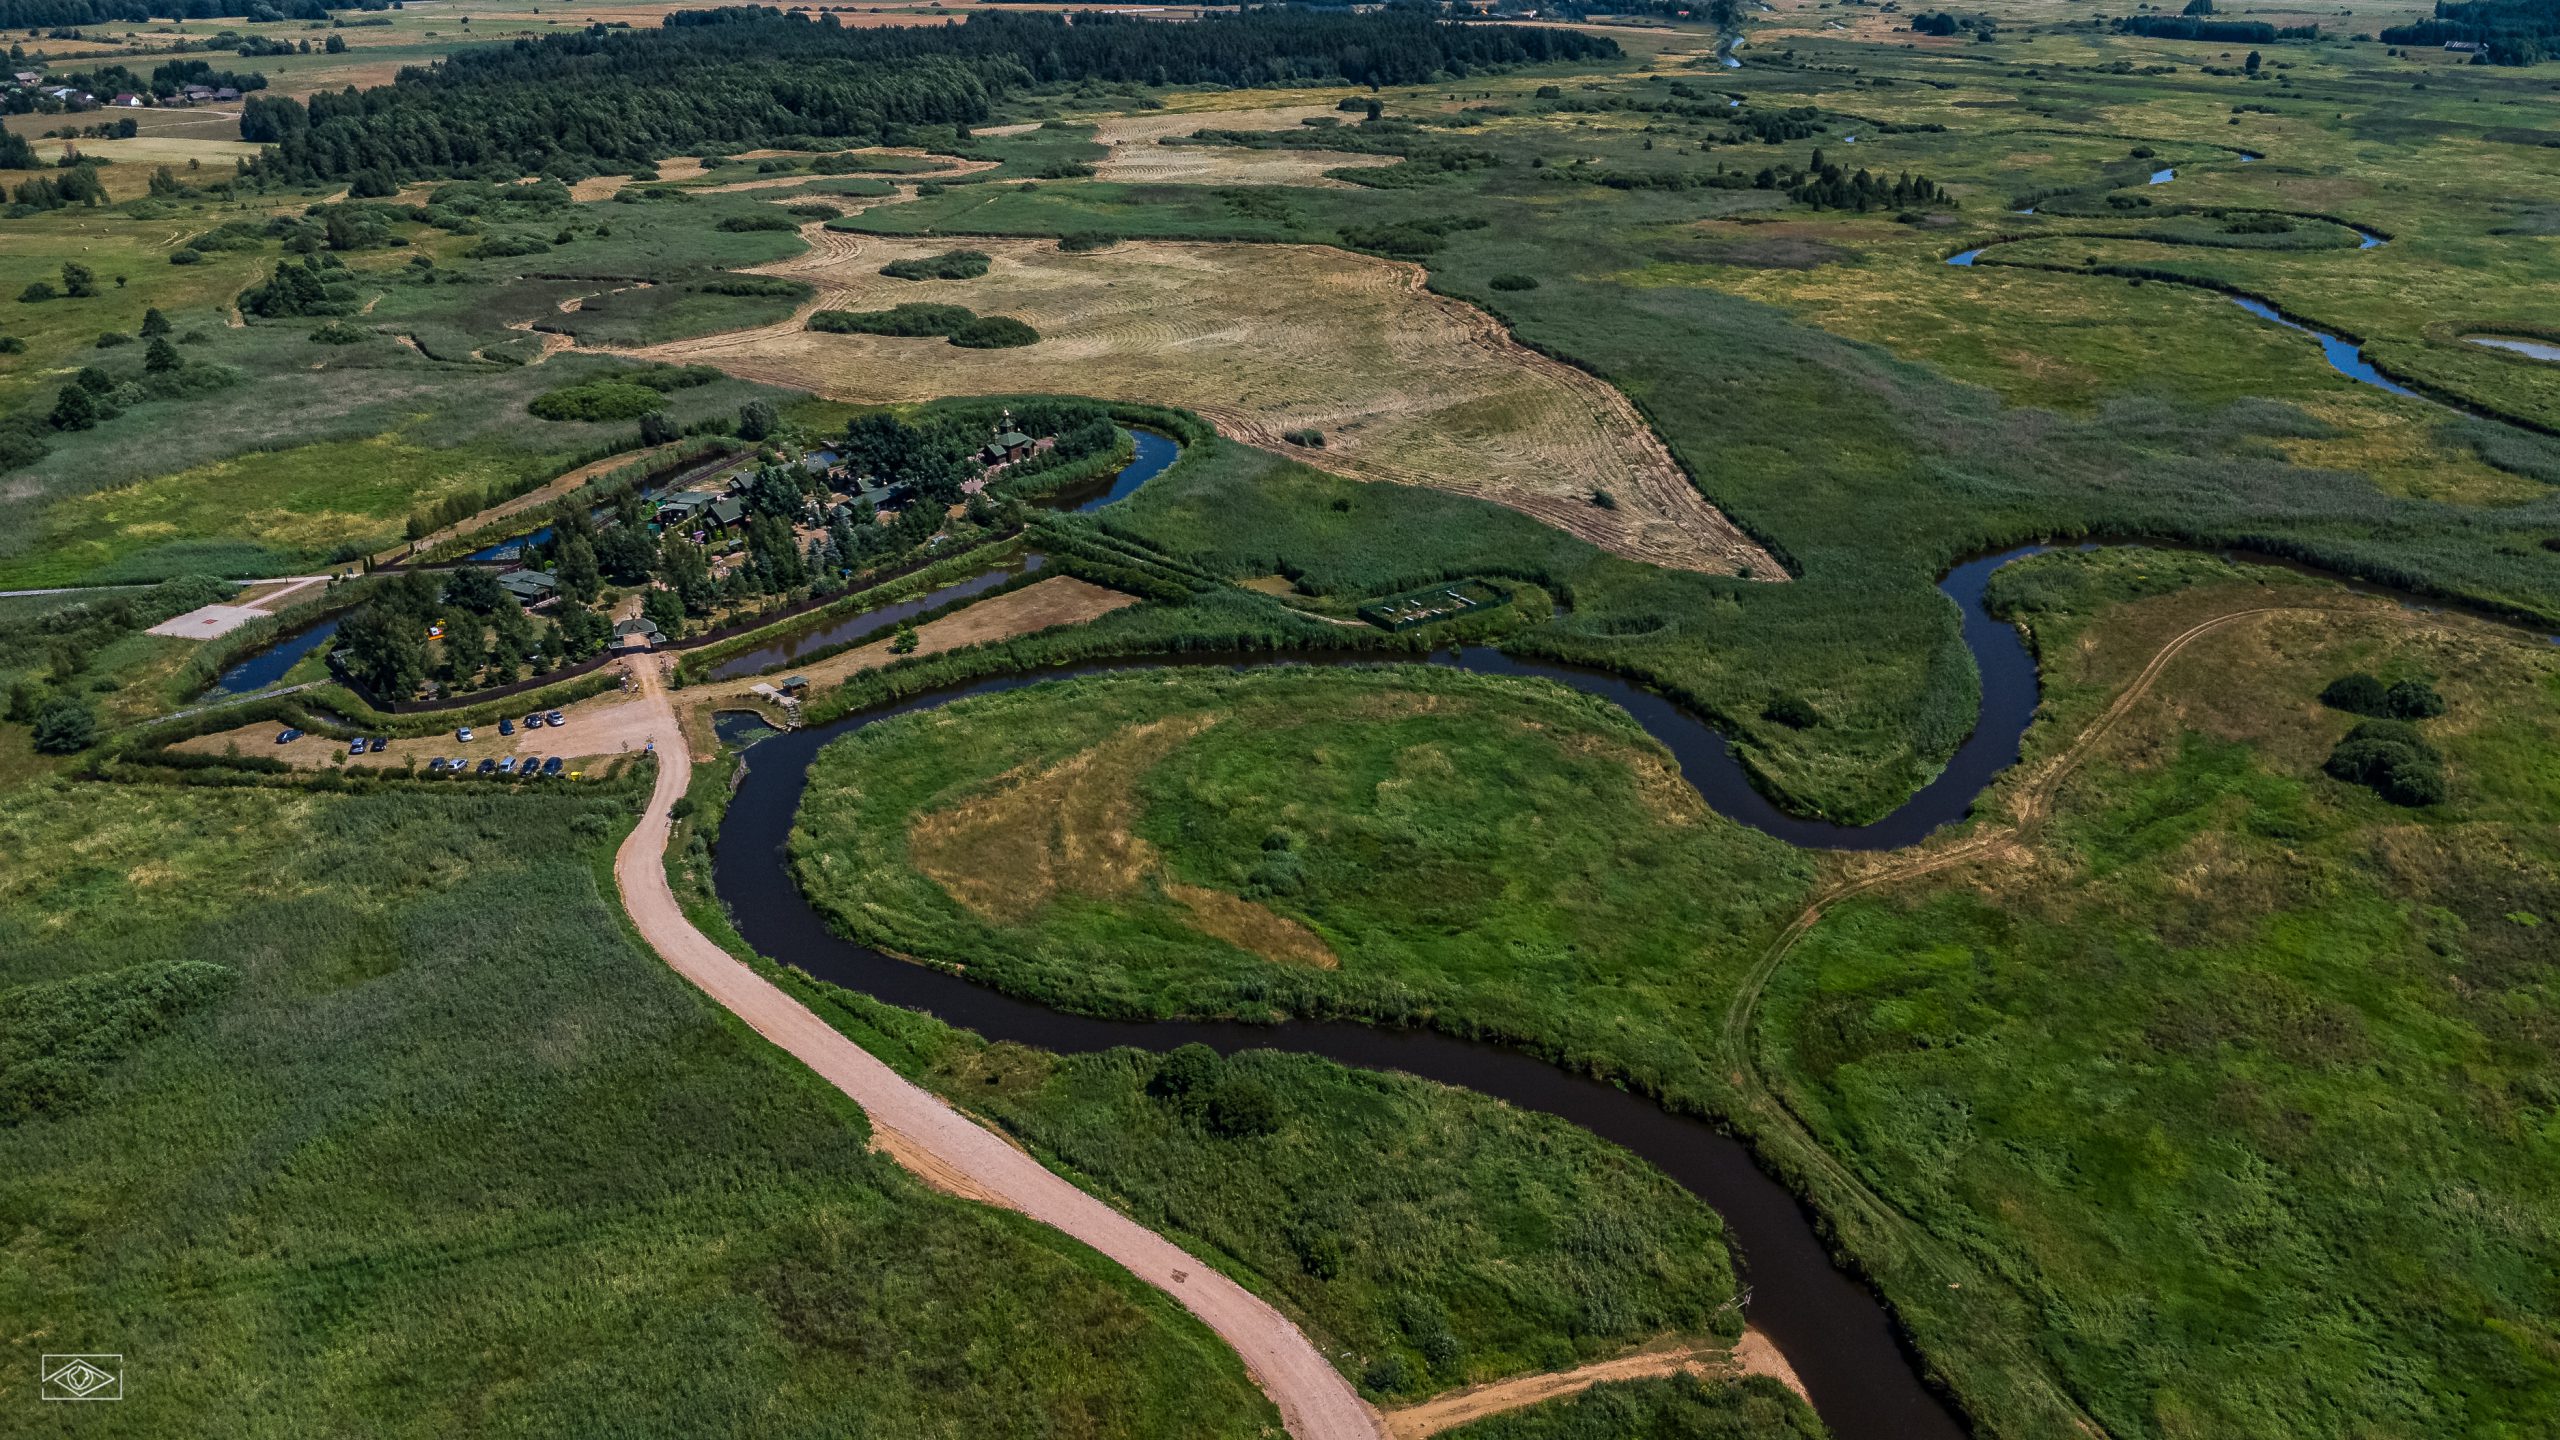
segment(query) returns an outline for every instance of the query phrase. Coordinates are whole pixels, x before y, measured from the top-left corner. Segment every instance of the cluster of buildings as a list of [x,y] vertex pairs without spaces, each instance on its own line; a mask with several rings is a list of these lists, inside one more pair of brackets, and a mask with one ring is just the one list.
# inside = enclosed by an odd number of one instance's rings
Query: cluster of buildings
[[[744,495],[758,468],[752,462],[722,473],[702,488],[674,491],[657,497],[651,519],[660,531],[688,534],[704,545],[712,545],[742,531],[750,512]],[[874,517],[894,510],[909,498],[910,488],[903,482],[853,473],[836,450],[817,450],[797,461],[803,472],[823,482],[830,497],[821,514],[821,523],[832,526],[839,518],[858,522],[866,507]],[[979,494],[997,470],[1054,447],[1054,437],[1033,437],[1013,427],[1009,417],[972,457],[984,472],[962,484],[964,493]],[[558,599],[558,584],[555,572],[518,566],[498,574],[497,583],[528,611],[538,610]],[[616,627],[615,649],[642,649],[664,640],[646,620],[629,620]]]
[[16,91],[56,102],[66,109],[79,110],[96,107],[99,102],[93,94],[77,87],[59,84],[47,85],[41,72],[21,71],[14,74],[12,88]]
[[100,107],[130,109],[156,105],[196,105],[240,102],[242,94],[236,87],[189,84],[165,100],[141,92],[121,91],[103,101],[90,91],[66,84],[47,84],[41,71],[14,71],[12,88],[19,92],[55,102],[67,110],[77,111]]

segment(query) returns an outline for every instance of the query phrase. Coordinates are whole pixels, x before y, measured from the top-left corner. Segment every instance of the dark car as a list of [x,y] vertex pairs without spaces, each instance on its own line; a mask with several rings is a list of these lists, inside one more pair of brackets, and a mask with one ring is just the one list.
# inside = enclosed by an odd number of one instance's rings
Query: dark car
[[533,713],[524,718],[524,726],[528,729],[537,729],[542,727],[545,722],[544,717],[539,713]]
[[431,759],[427,768],[429,774],[440,774],[444,772],[449,763],[446,757],[438,756]]
[[512,719],[502,717],[498,725],[498,733],[502,736],[514,735],[516,728]]
[[484,775],[495,773],[499,767],[499,762],[493,758],[485,758],[476,767],[477,773]]
[[305,732],[299,729],[287,728],[278,733],[275,744],[284,744],[302,738]]
[[541,773],[547,776],[556,776],[562,773],[564,766],[563,758],[555,756],[546,760],[541,767]]
[[387,753],[390,742],[390,738],[386,736],[377,736],[372,738],[370,748],[373,753]]

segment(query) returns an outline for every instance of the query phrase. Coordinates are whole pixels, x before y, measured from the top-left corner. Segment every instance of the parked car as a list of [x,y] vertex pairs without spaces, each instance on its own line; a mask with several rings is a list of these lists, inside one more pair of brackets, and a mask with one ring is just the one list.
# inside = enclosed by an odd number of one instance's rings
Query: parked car
[[472,726],[462,726],[457,731],[457,739],[461,742],[471,742],[474,737]]
[[546,719],[547,723],[555,728],[564,724],[563,716],[561,711],[555,709],[548,712]]
[[528,714],[524,722],[526,729],[539,729],[546,723],[544,717],[539,713]]
[[541,773],[547,776],[558,776],[563,770],[565,761],[560,757],[555,756],[547,759],[543,764]]
[[277,735],[275,744],[284,744],[302,738],[305,732],[299,729],[291,728],[286,728]]
[[390,742],[389,736],[376,736],[371,739],[369,748],[372,753],[380,754],[387,753]]
[[348,753],[352,756],[366,754],[367,743],[364,737],[359,736],[352,739],[348,742]]
[[438,756],[432,758],[427,768],[429,774],[441,774],[447,768],[448,762],[446,757]]
[[514,734],[516,729],[514,722],[511,718],[502,717],[498,726],[498,733],[502,736],[510,736]]
[[493,758],[484,758],[477,767],[477,773],[485,775],[495,773],[499,767],[499,762]]

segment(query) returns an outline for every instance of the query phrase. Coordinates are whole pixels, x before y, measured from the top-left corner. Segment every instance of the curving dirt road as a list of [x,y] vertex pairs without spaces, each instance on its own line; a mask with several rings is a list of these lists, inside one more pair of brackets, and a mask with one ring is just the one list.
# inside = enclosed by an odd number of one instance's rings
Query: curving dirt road
[[617,852],[614,874],[628,914],[640,933],[672,969],[864,1108],[881,1148],[932,1184],[1017,1210],[1090,1246],[1181,1303],[1235,1350],[1297,1440],[1385,1440],[1380,1418],[1288,1319],[1226,1277],[1052,1172],[864,1051],[778,987],[714,943],[686,920],[663,868],[672,807],[690,785],[691,759],[655,663],[635,664],[644,703],[660,714],[657,779],[642,819]]

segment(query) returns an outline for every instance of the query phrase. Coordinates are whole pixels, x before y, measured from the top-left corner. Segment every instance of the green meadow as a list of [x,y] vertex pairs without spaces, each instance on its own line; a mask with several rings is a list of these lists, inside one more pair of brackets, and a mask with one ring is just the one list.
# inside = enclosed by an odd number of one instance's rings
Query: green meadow
[[386,793],[363,797],[54,782],[19,788],[0,804],[12,864],[0,887],[0,1200],[14,1255],[1,1291],[13,1399],[28,1402],[37,1351],[114,1351],[127,1356],[128,1398],[92,1418],[106,1434],[560,1434],[610,1413],[620,1433],[1049,1434],[1059,1413],[1094,1435],[1261,1435],[1272,1416],[1228,1349],[1128,1274],[1016,1217],[935,1195],[868,1150],[861,1114],[709,1005],[625,935],[607,887],[607,858],[633,799]]

